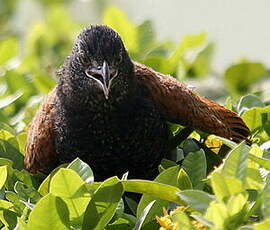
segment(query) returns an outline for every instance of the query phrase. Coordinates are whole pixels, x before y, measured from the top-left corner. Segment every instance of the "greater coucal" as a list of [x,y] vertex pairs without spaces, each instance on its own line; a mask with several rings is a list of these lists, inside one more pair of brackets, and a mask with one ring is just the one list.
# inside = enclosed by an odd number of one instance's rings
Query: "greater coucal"
[[127,52],[119,35],[108,26],[98,25],[83,30],[79,35],[71,54],[65,61],[59,72],[60,79],[56,87],[47,95],[29,126],[26,148],[25,165],[28,170],[34,173],[38,171],[48,172],[54,167],[60,164],[69,162],[78,157],[89,164],[99,180],[115,175],[120,175],[128,171],[131,178],[153,178],[157,173],[157,168],[167,149],[169,133],[166,121],[169,121],[227,138],[238,142],[246,138],[249,134],[249,130],[240,117],[235,113],[210,100],[196,94],[186,86],[170,76],[159,73],[141,64],[132,61]]

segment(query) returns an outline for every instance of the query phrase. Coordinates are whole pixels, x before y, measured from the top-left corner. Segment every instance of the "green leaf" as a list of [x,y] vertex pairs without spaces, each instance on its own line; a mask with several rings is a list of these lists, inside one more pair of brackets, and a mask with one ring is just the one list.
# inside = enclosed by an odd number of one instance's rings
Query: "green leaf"
[[148,20],[147,20],[137,27],[138,41],[140,52],[138,53],[142,58],[142,55],[147,55],[147,54],[153,45],[155,34],[153,28],[152,22]]
[[161,164],[160,162],[160,166],[161,166],[163,170],[171,167],[177,166],[176,162],[174,161],[173,161],[166,159],[162,159]]
[[211,227],[209,228],[213,228],[214,227],[212,222],[208,220],[202,216],[201,215],[191,214],[190,216],[199,222],[205,225],[206,226]]
[[189,206],[193,209],[199,212],[204,213],[207,209],[211,201],[215,200],[214,196],[208,194],[208,193],[198,190],[186,190],[178,193],[178,194],[183,201]]
[[249,154],[248,156],[250,160],[254,161],[255,162],[261,166],[262,167],[268,170],[270,169],[270,160],[265,158],[256,156],[252,154]]
[[192,139],[189,139],[189,138],[185,140],[184,143],[183,150],[185,154],[185,157],[188,153],[192,152],[196,152],[200,150],[200,148],[196,142]]
[[15,92],[15,93],[5,97],[2,99],[0,99],[0,109],[4,109],[3,108],[8,106],[13,103],[19,98],[21,97],[23,93],[20,91],[19,91]]
[[[249,156],[248,154],[249,160],[250,158],[250,154],[253,155],[257,156],[255,157],[261,157],[259,158],[263,157],[264,153],[264,151],[256,144],[252,144],[251,148],[249,152]],[[255,162],[251,160],[250,159],[248,162],[248,167],[251,168],[255,169],[259,169],[259,165]]]
[[142,180],[129,180],[125,181],[122,181],[122,183],[126,192],[131,192],[145,194],[161,199],[165,200],[179,204],[183,204],[183,203],[177,195],[178,192],[180,192],[180,189],[174,186],[169,185],[156,182],[152,181]]
[[166,74],[171,74],[175,72],[176,72],[176,68],[181,59],[183,59],[184,55],[190,58],[189,60],[185,60],[192,62],[192,60],[195,60],[197,56],[200,52],[206,45],[207,38],[207,34],[205,33],[198,33],[200,34],[191,35],[187,35],[183,37],[183,38],[169,59],[166,64],[167,65],[163,67],[162,72]]
[[93,172],[89,165],[84,162],[78,158],[77,158],[71,162],[68,166],[68,167],[66,168],[71,169],[78,173],[78,174],[86,183],[90,183],[89,184],[94,182],[94,177]]
[[69,222],[69,214],[68,209],[65,203],[62,199],[51,194],[48,194],[39,201],[31,213],[30,212],[29,221],[27,227],[28,230],[49,230],[47,229],[54,230],[68,230],[70,229]]
[[[227,205],[227,209],[230,216],[235,218],[234,221],[242,222],[241,221],[244,216],[243,214],[239,217],[236,216],[240,213],[247,204],[248,198],[248,194],[246,193],[239,193],[239,194],[232,196],[228,199]],[[234,219],[232,218],[229,220],[231,221]]]
[[149,213],[149,212],[153,206],[156,201],[154,200],[148,204],[143,211],[137,221],[135,225],[134,230],[140,230],[142,227],[145,221],[147,216]]
[[267,178],[264,189],[263,188],[262,197],[262,213],[265,219],[270,217],[270,177],[268,174]]
[[77,173],[70,169],[67,169],[61,168],[53,177],[51,181],[50,192],[56,196],[58,196],[68,198],[72,198],[78,196],[78,191],[81,195],[81,191],[84,187],[85,182],[83,181]]
[[115,221],[111,223],[106,226],[106,230],[133,230],[134,224],[133,222],[128,219],[122,218],[120,218]]
[[129,209],[130,209],[133,215],[136,215],[137,206],[138,206],[137,202],[127,196],[125,196],[125,200]]
[[191,181],[194,189],[201,189],[204,187],[204,183],[202,181],[206,176],[206,169],[207,167],[205,154],[203,149],[199,149],[201,150],[194,152],[190,152],[185,158],[182,166],[183,168],[187,173],[188,174]]
[[35,75],[34,79],[33,79],[36,86],[39,90],[40,92],[45,93],[49,93],[50,90],[52,90],[56,83],[55,80],[48,76],[39,75]]
[[7,173],[8,175],[7,170],[7,166],[1,166],[0,169],[0,189],[2,189],[2,188],[6,182],[7,178]]
[[19,148],[19,144],[16,137],[12,134],[5,130],[0,130],[0,157],[2,158],[6,158],[12,161],[13,163],[13,167],[20,170],[24,168],[23,161],[24,156],[20,153]]
[[263,65],[263,64],[255,62],[243,62],[245,63],[236,64],[229,67],[226,71],[224,75],[224,78],[230,91],[235,94],[245,94],[249,89],[252,84],[257,82],[263,78],[266,74],[266,69]]
[[170,213],[171,218],[173,223],[176,224],[178,225],[176,226],[181,226],[181,230],[194,230],[194,228],[189,218],[183,211],[179,210],[175,211],[174,211]]
[[217,201],[213,201],[210,205],[205,216],[205,218],[213,223],[215,227],[212,229],[226,229],[224,225],[225,220],[229,217],[227,210],[227,208],[225,204],[223,203],[218,203]]
[[82,230],[102,230],[109,222],[113,216],[123,193],[123,187],[121,183],[117,177],[113,177],[104,181],[100,186],[95,192],[92,197],[86,209],[82,226]]
[[263,123],[267,120],[266,118],[264,122],[264,115],[270,114],[270,106],[267,106],[262,108],[260,107],[255,107],[248,110],[242,114],[242,118],[251,131],[255,131],[256,129],[260,128],[265,124]]
[[252,226],[248,225],[244,226],[240,226],[242,227],[238,228],[238,230],[254,230],[254,228]]
[[254,228],[252,229],[257,230],[269,230],[270,222],[270,218],[268,218],[259,223],[254,224]]
[[18,41],[14,38],[11,37],[4,40],[5,41],[0,42],[0,54],[1,52],[0,61],[0,65],[4,64],[6,62],[16,55],[17,55],[19,49],[18,46]]
[[13,204],[15,209],[16,209],[17,213],[22,214],[22,212],[25,207],[25,206],[22,201],[24,201],[22,197],[19,196],[19,195],[12,191],[6,191],[5,194],[5,198]]
[[[157,195],[144,194],[141,199],[138,205],[137,212],[137,217],[141,216],[142,213],[145,208],[148,204],[154,200],[156,200],[156,201],[153,206],[145,221],[145,223],[147,223],[154,219],[157,213],[161,213],[163,208],[167,206],[168,204],[169,196],[170,190],[164,191],[165,192],[164,196],[166,197],[167,196],[168,198],[164,199],[160,199],[162,194],[162,188],[162,187],[157,186],[154,188],[154,182],[151,187],[150,185],[145,189],[149,191],[147,192],[153,192],[150,190],[152,190],[158,193]],[[179,166],[175,166],[167,169],[158,175],[154,181],[160,183],[173,186],[177,186],[178,185],[177,178],[179,170]],[[156,189],[161,190],[161,191],[157,191]],[[171,190],[175,192],[175,189]],[[126,188],[125,184],[124,187]],[[175,195],[177,194],[172,194]]]
[[36,94],[37,92],[35,85],[29,80],[29,76],[21,74],[16,71],[12,70],[8,71],[7,71],[4,76],[5,81],[7,84],[9,93],[12,94],[14,94],[18,92],[18,91],[23,93],[16,101],[15,106],[19,106],[21,102],[22,103],[26,103],[32,95]]
[[38,193],[34,187],[28,187],[23,183],[19,181],[17,181],[14,186],[14,190],[20,197],[25,199],[26,200],[30,199],[31,197],[32,199],[32,201],[37,201],[40,197],[39,193]]
[[15,229],[17,222],[18,215],[15,211],[15,208],[13,203],[4,200],[0,200],[0,219],[3,224],[9,228],[7,229]]
[[211,63],[215,47],[213,43],[209,43],[202,51],[201,50],[195,60],[191,65],[188,70],[188,73],[193,73],[189,75],[191,76],[189,77],[203,77],[207,75],[208,75],[211,70]]
[[263,186],[264,182],[263,181],[262,175],[260,173],[258,169],[251,168],[247,168],[247,174],[245,187],[246,189],[261,190]]
[[166,58],[161,56],[155,55],[157,56],[151,55],[153,56],[148,56],[142,63],[145,65],[150,67],[157,71],[163,72],[162,66],[163,66],[165,62],[166,64]]
[[232,149],[236,147],[237,145],[238,144],[228,139],[217,136],[214,137],[222,141],[223,143],[224,144],[230,148]]
[[43,196],[47,195],[50,191],[50,186],[51,180],[55,174],[59,171],[59,169],[63,167],[65,165],[61,165],[56,168],[43,180],[38,189],[38,192]]
[[218,200],[222,201],[226,198],[230,197],[232,195],[240,193],[244,191],[242,183],[239,179],[232,177],[227,177],[223,175],[219,172],[215,172],[211,174],[211,183],[214,193],[218,199]]
[[250,148],[247,146],[246,146],[244,142],[242,142],[228,153],[228,154],[224,161],[222,170],[222,174],[229,177],[237,178],[243,181],[244,181],[246,176],[246,172],[248,160],[248,156]]
[[83,215],[85,211],[90,199],[90,195],[85,187],[85,183],[75,171],[68,169],[61,168],[53,177],[50,184],[50,191],[53,195],[61,197],[66,203],[70,213],[71,226],[78,227],[83,223]]
[[191,181],[189,177],[183,168],[181,168],[178,175],[178,187],[182,190],[188,189],[192,189],[192,185]]
[[251,108],[256,107],[264,107],[265,105],[262,101],[258,96],[251,94],[249,94],[242,97],[241,98],[238,103],[237,108],[238,113],[241,114]]
[[118,32],[123,40],[125,45],[131,54],[132,53],[136,53],[138,50],[138,31],[137,31],[135,26],[131,23],[127,17],[122,11],[115,7],[110,7],[108,8],[107,8],[104,14],[103,23],[111,27]]

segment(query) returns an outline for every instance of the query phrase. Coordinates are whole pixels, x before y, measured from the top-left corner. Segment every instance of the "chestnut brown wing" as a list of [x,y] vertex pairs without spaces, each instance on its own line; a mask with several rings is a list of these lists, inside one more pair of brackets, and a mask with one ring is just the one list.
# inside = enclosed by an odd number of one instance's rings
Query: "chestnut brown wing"
[[45,172],[49,169],[51,164],[56,160],[56,154],[54,140],[54,115],[56,111],[55,104],[57,99],[56,92],[56,88],[49,93],[43,101],[30,124],[28,128],[26,144],[26,153],[24,161],[25,166],[30,172],[35,173],[38,171]]
[[184,84],[179,82],[170,76],[159,73],[139,63],[134,63],[135,69],[135,75],[139,78],[139,83],[148,88],[154,101],[160,110],[161,114],[169,121],[176,123],[209,133],[213,134],[233,140],[237,142],[247,138],[250,132],[248,128],[238,114],[227,109],[215,102],[200,96],[196,94]]

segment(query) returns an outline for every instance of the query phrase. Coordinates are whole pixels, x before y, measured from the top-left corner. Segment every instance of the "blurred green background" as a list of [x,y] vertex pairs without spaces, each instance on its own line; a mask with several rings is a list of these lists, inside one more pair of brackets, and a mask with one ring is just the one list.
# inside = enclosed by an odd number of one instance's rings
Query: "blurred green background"
[[[170,74],[182,81],[195,86],[198,92],[208,97],[224,103],[229,107],[236,103],[240,96],[253,93],[257,100],[269,104],[270,95],[269,66],[265,63],[255,60],[251,57],[243,57],[240,53],[237,61],[231,59],[231,65],[221,70],[221,66],[225,65],[226,61],[221,65],[216,65],[215,56],[218,47],[215,43],[212,35],[201,31],[205,28],[199,26],[195,33],[187,34],[177,37],[181,28],[178,24],[188,26],[189,22],[179,24],[176,19],[175,25],[163,25],[166,29],[157,27],[162,19],[166,22],[167,18],[162,18],[151,16],[151,20],[144,17],[146,12],[153,10],[158,16],[159,11],[164,16],[163,2],[146,0],[145,5],[148,9],[140,11],[134,8],[134,1],[108,1],[104,0],[86,1],[58,0],[54,1],[44,0],[0,0],[0,121],[10,125],[18,131],[22,130],[32,117],[41,97],[54,87],[57,80],[55,73],[69,53],[76,37],[81,29],[91,24],[102,23],[109,25],[119,32],[132,58],[166,74]],[[183,6],[176,4],[172,0],[170,7],[175,14],[177,7],[181,13],[187,4],[182,0]],[[142,9],[142,2],[138,2],[138,9]],[[149,7],[151,3],[156,4],[151,8]],[[169,10],[166,15],[171,15]],[[171,33],[165,34],[171,29]],[[202,7],[200,2],[198,7]],[[194,29],[194,24],[190,23]],[[259,55],[255,53],[255,57]]]

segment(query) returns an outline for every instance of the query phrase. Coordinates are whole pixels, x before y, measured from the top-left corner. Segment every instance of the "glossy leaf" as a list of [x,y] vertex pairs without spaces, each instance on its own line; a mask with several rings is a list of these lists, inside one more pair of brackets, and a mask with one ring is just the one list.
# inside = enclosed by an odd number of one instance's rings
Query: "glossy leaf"
[[195,230],[195,229],[191,222],[189,218],[184,212],[180,210],[175,210],[177,211],[173,211],[170,215],[173,223],[178,226],[181,226],[181,229],[184,230]]
[[156,201],[154,200],[148,204],[143,211],[137,221],[135,225],[134,230],[139,230],[141,229],[146,218],[149,212],[153,206]]
[[269,170],[270,168],[270,160],[265,158],[256,156],[252,154],[250,154],[248,155],[249,159],[250,159],[264,168]]
[[237,178],[243,181],[245,180],[246,174],[247,165],[248,161],[249,147],[246,146],[244,142],[242,142],[232,150],[229,153],[224,161],[222,170],[222,174],[226,176],[231,177]]
[[262,213],[264,217],[265,218],[269,218],[270,216],[270,176],[268,175],[266,183],[262,193]]
[[250,109],[250,108],[257,107],[264,107],[265,105],[262,101],[258,96],[251,94],[250,94],[243,96],[239,101],[237,107],[237,111],[238,109],[239,114],[241,114],[246,111]]
[[189,177],[185,171],[185,170],[181,168],[178,175],[178,187],[182,190],[188,189],[192,189],[192,185],[191,181]]
[[[156,200],[156,201],[153,206],[145,221],[145,223],[147,223],[154,219],[156,215],[156,213],[161,213],[163,208],[167,206],[168,202],[171,198],[172,197],[175,199],[176,194],[172,194],[177,190],[179,190],[175,187],[171,187],[173,186],[177,186],[177,177],[179,170],[179,166],[175,166],[167,169],[157,176],[154,182],[141,181],[140,188],[142,188],[144,182],[145,184],[145,190],[148,191],[143,193],[145,193],[142,197],[138,205],[137,210],[137,217],[141,216],[143,211],[148,204],[154,200]],[[165,190],[167,186],[168,188],[169,189]],[[126,190],[126,185],[124,185],[124,186]],[[147,187],[147,183],[149,184]],[[177,199],[175,200],[179,200],[181,199]],[[164,198],[162,196],[163,194]],[[162,185],[165,184],[167,185]]]
[[204,192],[199,190],[186,190],[178,193],[181,199],[182,200],[189,206],[193,209],[199,212],[204,213],[207,209],[210,203],[215,200],[215,197]]
[[242,117],[245,122],[251,131],[253,131],[257,129],[262,127],[264,123],[264,119],[263,115],[265,114],[269,114],[270,112],[270,106],[266,106],[268,107],[259,108],[261,107],[256,107],[252,108],[247,111],[243,113]]
[[69,214],[68,209],[66,205],[62,199],[51,194],[48,194],[40,200],[31,213],[29,217],[29,221],[27,226],[29,230],[49,230],[47,229],[56,230],[68,230],[70,229],[69,222]]
[[86,209],[82,226],[82,230],[90,230],[88,229],[102,230],[109,222],[113,216],[116,210],[118,204],[124,191],[121,183],[117,177],[113,177],[104,181],[96,191],[93,195]]
[[89,165],[84,162],[78,158],[77,158],[71,162],[68,166],[67,168],[76,171],[81,178],[87,183],[93,183],[94,181],[94,177],[93,172]]
[[221,201],[225,200],[224,199],[236,194],[240,193],[244,191],[242,183],[240,180],[234,177],[228,177],[224,176],[219,172],[214,172],[211,176],[210,181],[211,179],[211,183],[215,196]]
[[83,215],[85,211],[90,199],[90,195],[85,187],[85,183],[80,177],[77,173],[70,169],[61,168],[53,177],[50,184],[50,191],[53,195],[61,197],[65,202],[69,210],[70,216],[71,225],[77,227],[81,226],[83,222]]
[[194,152],[190,152],[185,158],[182,165],[183,169],[187,172],[192,183],[193,188],[196,189],[202,189],[204,185],[202,181],[206,176],[207,165],[206,162],[205,154],[202,148],[198,151]]
[[7,167],[8,166],[1,166],[0,169],[0,189],[3,187],[6,182],[7,178],[7,172],[8,174]]
[[77,196],[79,191],[80,193],[82,188],[83,189],[84,182],[79,176],[77,173],[70,169],[67,169],[61,168],[53,177],[51,181],[50,192],[56,196],[58,196],[68,198],[72,198]]

